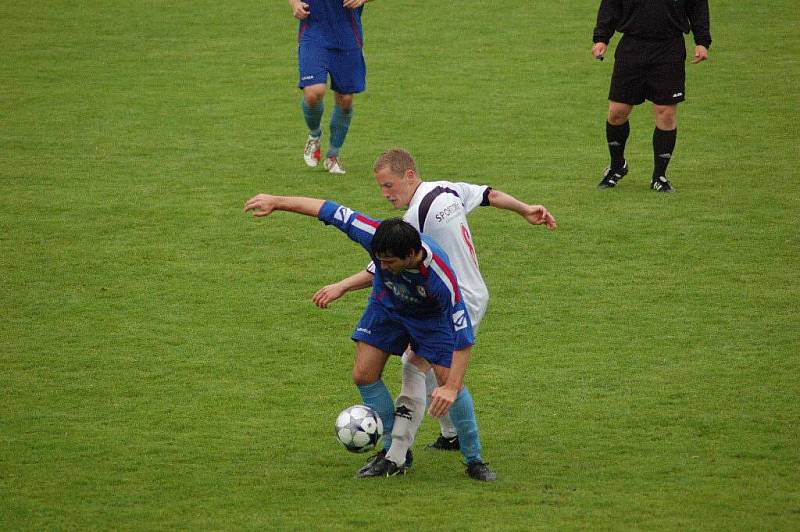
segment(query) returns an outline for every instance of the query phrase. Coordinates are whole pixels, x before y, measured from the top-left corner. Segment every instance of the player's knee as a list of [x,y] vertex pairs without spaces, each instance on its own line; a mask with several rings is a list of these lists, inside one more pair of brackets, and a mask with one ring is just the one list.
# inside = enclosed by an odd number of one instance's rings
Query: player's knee
[[663,107],[657,107],[655,111],[656,126],[662,130],[672,130],[676,128],[676,113],[674,108],[670,106]]
[[307,87],[304,92],[303,96],[306,103],[309,107],[313,107],[317,105],[323,101],[325,93],[325,87],[324,84],[321,88],[315,87]]
[[618,109],[609,109],[608,118],[609,123],[615,126],[624,124],[628,119],[629,114],[626,110]]
[[608,115],[607,119],[610,124],[615,125],[622,125],[627,121],[632,109],[632,106],[618,102],[611,101],[609,104]]
[[380,374],[370,370],[370,368],[354,367],[352,373],[353,382],[358,386],[367,385],[371,384],[375,382],[380,378]]
[[341,108],[345,110],[351,109],[353,104],[353,94],[341,94],[337,93],[335,97],[336,104]]

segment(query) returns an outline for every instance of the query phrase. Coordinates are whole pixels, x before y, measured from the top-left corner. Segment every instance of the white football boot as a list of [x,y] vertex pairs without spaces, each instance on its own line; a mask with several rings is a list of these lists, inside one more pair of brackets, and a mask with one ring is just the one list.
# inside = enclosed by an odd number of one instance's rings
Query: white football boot
[[309,135],[304,147],[304,162],[310,167],[317,167],[321,157],[320,145],[321,137],[314,137]]
[[345,174],[346,172],[342,166],[337,156],[330,156],[325,159],[324,163],[324,167],[329,173],[334,174]]

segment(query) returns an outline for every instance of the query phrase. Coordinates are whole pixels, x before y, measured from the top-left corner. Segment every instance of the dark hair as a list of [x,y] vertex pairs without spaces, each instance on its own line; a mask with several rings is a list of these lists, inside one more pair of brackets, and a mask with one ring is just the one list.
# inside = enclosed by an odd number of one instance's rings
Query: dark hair
[[378,256],[378,255],[404,258],[411,254],[419,251],[422,246],[419,232],[410,224],[400,218],[392,218],[383,221],[377,228],[372,240],[371,246],[373,255]]

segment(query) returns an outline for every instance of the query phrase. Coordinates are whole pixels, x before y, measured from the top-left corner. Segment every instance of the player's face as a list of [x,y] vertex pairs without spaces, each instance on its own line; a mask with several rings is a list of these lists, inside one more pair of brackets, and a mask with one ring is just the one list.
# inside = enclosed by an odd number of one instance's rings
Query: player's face
[[389,167],[384,167],[374,174],[383,195],[394,207],[400,209],[408,206],[418,185],[418,181],[413,171],[409,170],[404,174],[400,175],[393,173]]
[[409,268],[409,264],[413,256],[414,255],[404,258],[387,255],[377,255],[382,270],[391,271],[393,274],[398,275],[404,270]]

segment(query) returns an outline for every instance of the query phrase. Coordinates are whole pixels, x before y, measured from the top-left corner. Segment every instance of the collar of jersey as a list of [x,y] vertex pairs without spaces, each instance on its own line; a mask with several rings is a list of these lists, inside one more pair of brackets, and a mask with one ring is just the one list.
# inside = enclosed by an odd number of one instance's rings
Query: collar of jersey
[[422,264],[423,264],[425,268],[429,268],[430,264],[433,259],[433,252],[429,246],[424,242],[422,242],[422,246],[425,250],[426,252],[426,256],[423,260]]

